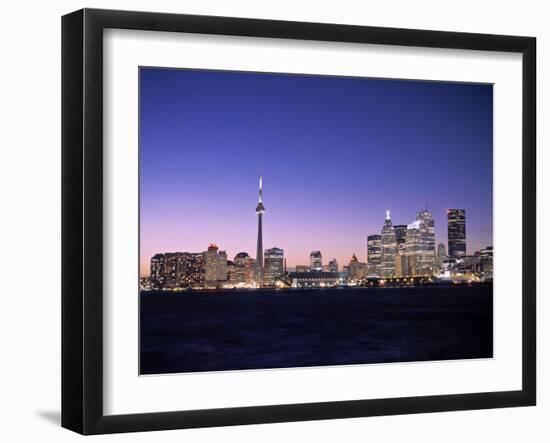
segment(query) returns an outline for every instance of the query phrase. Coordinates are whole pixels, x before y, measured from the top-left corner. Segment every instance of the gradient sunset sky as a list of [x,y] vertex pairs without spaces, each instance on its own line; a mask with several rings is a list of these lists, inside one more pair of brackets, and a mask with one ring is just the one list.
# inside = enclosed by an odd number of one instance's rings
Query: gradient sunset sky
[[157,252],[202,252],[214,242],[232,258],[242,250],[255,257],[257,229],[256,207],[259,169],[263,168],[264,196],[264,249],[276,246],[284,249],[288,267],[309,263],[309,252],[321,250],[324,264],[336,257],[340,267],[348,263],[354,252],[361,261],[366,261],[366,237],[380,231],[388,208],[395,225],[414,221],[416,212],[427,205],[435,218],[436,241],[447,244],[446,208],[466,209],[468,254],[492,243],[492,198],[493,90],[491,85],[337,77],[147,68],[140,68],[140,274],[149,275],[149,259]]

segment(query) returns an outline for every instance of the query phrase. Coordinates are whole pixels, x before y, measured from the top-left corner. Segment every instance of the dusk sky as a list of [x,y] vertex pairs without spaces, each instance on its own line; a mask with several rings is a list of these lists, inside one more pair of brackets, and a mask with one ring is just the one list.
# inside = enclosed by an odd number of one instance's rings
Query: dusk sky
[[242,250],[255,257],[257,229],[256,207],[259,169],[263,169],[265,215],[263,220],[264,248],[279,247],[284,249],[288,267],[308,263],[311,250],[321,250],[324,264],[335,257],[340,267],[348,263],[354,252],[361,261],[366,261],[366,237],[380,231],[388,208],[395,225],[414,222],[416,212],[427,206],[435,218],[436,241],[447,244],[446,208],[465,208],[468,254],[492,243],[492,194],[493,94],[491,85],[370,79],[361,78],[142,68],[140,72],[140,217],[141,276],[149,275],[149,258],[157,252],[201,252],[214,242],[232,258]]

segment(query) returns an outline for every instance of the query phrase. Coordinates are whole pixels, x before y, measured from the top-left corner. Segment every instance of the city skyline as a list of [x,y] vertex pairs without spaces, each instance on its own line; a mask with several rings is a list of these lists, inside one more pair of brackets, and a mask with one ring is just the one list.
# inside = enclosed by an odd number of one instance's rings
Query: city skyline
[[[210,242],[227,251],[229,260],[242,250],[254,256],[257,239],[257,216],[251,207],[257,200],[258,165],[263,165],[264,199],[268,208],[263,220],[263,250],[275,247],[284,249],[288,267],[308,264],[310,251],[320,250],[326,263],[334,257],[342,267],[355,254],[361,262],[367,259],[367,236],[380,233],[386,209],[391,210],[393,225],[409,225],[427,204],[435,220],[436,243],[447,243],[447,208],[464,208],[468,215],[467,254],[492,244],[492,86],[483,85],[223,72],[172,70],[141,68],[140,72],[141,252],[140,276],[149,275],[149,259],[159,251],[204,251]],[[408,136],[394,133],[398,127]]]

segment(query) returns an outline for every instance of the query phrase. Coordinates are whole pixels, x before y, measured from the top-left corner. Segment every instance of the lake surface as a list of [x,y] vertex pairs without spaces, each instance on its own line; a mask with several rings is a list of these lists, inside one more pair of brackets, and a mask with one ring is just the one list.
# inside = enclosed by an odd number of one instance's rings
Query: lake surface
[[147,374],[357,364],[457,359],[488,358],[493,357],[493,285],[400,288],[355,288],[315,290],[276,290],[192,292],[141,292],[140,373]]

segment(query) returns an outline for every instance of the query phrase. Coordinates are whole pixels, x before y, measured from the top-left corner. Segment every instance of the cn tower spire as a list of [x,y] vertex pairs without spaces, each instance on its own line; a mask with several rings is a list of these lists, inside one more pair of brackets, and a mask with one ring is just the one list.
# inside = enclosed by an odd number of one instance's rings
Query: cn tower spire
[[259,181],[259,203],[262,203],[262,176],[260,172]]
[[258,200],[258,204],[256,208],[256,214],[261,215],[266,212],[265,211],[265,207],[263,205],[263,195],[262,191],[263,183],[261,172],[260,171],[259,182],[259,189]]
[[258,216],[258,228],[257,247],[256,260],[258,275],[259,284],[262,285],[263,281],[263,240],[262,221],[262,217],[265,212],[265,208],[263,204],[262,185],[263,187],[261,171],[260,169],[259,184],[258,204],[256,208],[256,213]]

